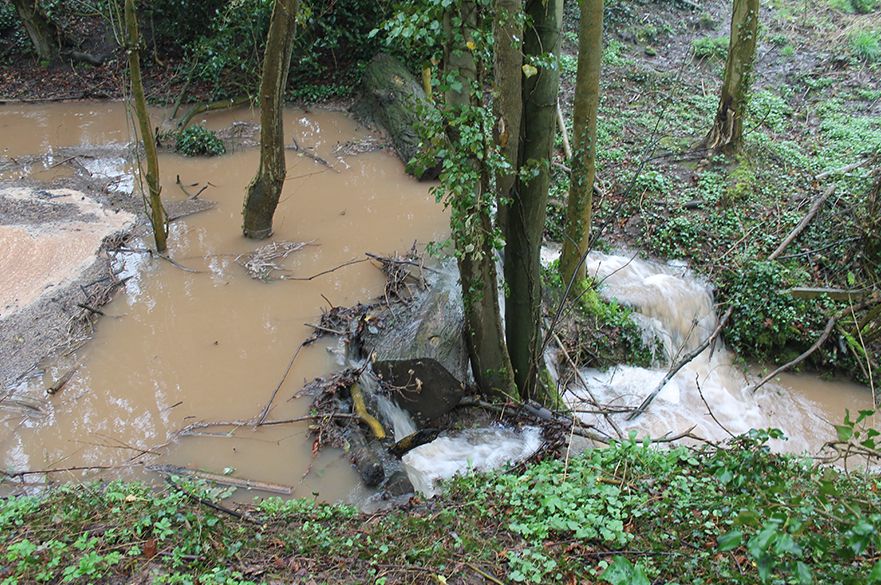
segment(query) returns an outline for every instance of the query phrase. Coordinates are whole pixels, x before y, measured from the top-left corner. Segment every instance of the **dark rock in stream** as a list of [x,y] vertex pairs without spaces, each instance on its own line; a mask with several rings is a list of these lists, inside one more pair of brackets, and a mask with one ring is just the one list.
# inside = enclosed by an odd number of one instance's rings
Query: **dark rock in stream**
[[371,358],[373,370],[389,391],[389,397],[411,414],[418,425],[425,426],[454,408],[464,395],[465,385],[470,379],[470,366],[465,346],[463,310],[455,274],[448,272],[436,272],[429,276],[429,287],[417,295],[413,301],[405,305],[396,305],[394,310],[383,317],[383,327],[374,333],[367,333],[362,339],[364,352]]
[[392,474],[384,486],[383,493],[389,497],[396,497],[415,492],[414,488],[406,472],[402,470],[399,470]]

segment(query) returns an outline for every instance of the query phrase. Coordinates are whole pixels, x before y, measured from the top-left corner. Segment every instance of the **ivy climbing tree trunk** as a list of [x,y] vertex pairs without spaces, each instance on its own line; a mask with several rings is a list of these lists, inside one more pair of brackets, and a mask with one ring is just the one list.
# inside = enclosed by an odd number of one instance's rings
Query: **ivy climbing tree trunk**
[[[504,264],[506,283],[510,291],[506,304],[506,336],[516,382],[522,396],[538,399],[536,382],[541,368],[541,305],[540,250],[545,223],[549,181],[549,170],[555,132],[557,95],[559,88],[559,52],[563,2],[559,0],[527,0],[525,11],[527,18],[524,34],[524,75],[522,83],[522,99],[523,103],[518,160],[519,173],[516,180],[507,228]],[[550,60],[552,65],[542,65]]]
[[145,150],[146,166],[145,178],[148,185],[150,216],[157,252],[164,253],[167,247],[167,222],[165,210],[162,204],[157,151],[151,123],[147,109],[140,68],[140,39],[134,0],[125,0],[124,15],[126,29],[127,51],[132,98],[141,141]]
[[[579,45],[573,121],[574,149],[571,166],[570,186],[560,267],[564,284],[568,284],[573,276],[579,284],[585,277],[584,264],[581,260],[589,248],[592,217],[593,189],[596,172],[596,140],[601,66],[602,58],[603,0],[582,0],[578,38]],[[578,295],[578,287],[572,287],[571,292]]]
[[740,148],[743,134],[743,124],[746,114],[757,45],[760,0],[734,0],[731,24],[729,47],[719,105],[713,126],[705,140],[705,147],[716,151],[733,152]]
[[[458,13],[445,15],[445,80],[449,87],[445,92],[445,107],[450,120],[446,129],[450,145],[467,160],[461,167],[444,169],[458,174],[457,189],[451,195],[451,225],[456,248],[465,313],[466,342],[473,374],[480,390],[486,395],[518,397],[505,341],[499,304],[492,219],[493,196],[489,189],[489,172],[484,161],[479,160],[463,143],[463,129],[473,131],[475,123],[479,125],[483,79],[473,52],[476,47],[474,39],[479,16],[476,2],[465,0],[458,4]],[[481,131],[485,138],[489,131]]]
[[50,61],[58,54],[58,47],[59,32],[57,28],[41,11],[38,4],[35,0],[11,0],[14,5],[38,56],[41,60]]
[[272,220],[279,201],[286,174],[283,123],[284,92],[286,88],[295,31],[298,0],[275,0],[270,22],[264,58],[259,99],[261,111],[260,159],[258,171],[248,188],[243,213],[243,232],[246,237],[254,239],[263,239],[272,235]]
[[494,5],[493,37],[494,41],[494,111],[495,117],[494,138],[500,152],[510,167],[507,171],[496,172],[497,226],[504,234],[507,230],[508,206],[515,182],[519,145],[519,133],[522,109],[521,85],[523,58],[521,49],[523,0],[495,0]]

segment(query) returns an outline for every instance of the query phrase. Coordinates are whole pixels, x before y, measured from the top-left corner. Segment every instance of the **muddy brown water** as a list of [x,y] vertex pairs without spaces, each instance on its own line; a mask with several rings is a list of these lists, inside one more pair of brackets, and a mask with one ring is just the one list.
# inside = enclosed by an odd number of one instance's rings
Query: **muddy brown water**
[[[201,273],[192,273],[136,252],[119,259],[135,277],[105,310],[93,340],[77,355],[29,381],[29,393],[44,402],[45,417],[0,412],[0,450],[4,469],[15,470],[125,464],[142,450],[153,450],[171,439],[175,431],[196,420],[249,418],[259,413],[279,381],[294,350],[313,331],[304,324],[317,322],[323,307],[369,301],[382,293],[384,280],[379,270],[366,261],[308,281],[264,283],[251,279],[234,258],[259,246],[240,236],[242,196],[258,162],[256,149],[214,158],[186,158],[166,153],[160,158],[164,197],[170,201],[185,197],[174,181],[178,175],[185,184],[212,184],[200,197],[218,202],[216,209],[172,223],[170,253],[178,263]],[[337,173],[293,152],[288,153],[288,178],[276,216],[274,239],[311,242],[284,263],[293,276],[307,277],[373,251],[384,255],[445,237],[447,216],[429,193],[430,186],[405,176],[400,162],[388,152],[375,152],[338,159],[331,152],[337,142],[367,137],[368,133],[342,113],[287,111],[285,132],[332,163]],[[305,423],[258,429],[240,428],[234,438],[186,437],[158,450],[162,455],[150,462],[170,463],[245,478],[295,486],[295,494],[337,501],[357,497],[358,483],[350,465],[339,452],[325,451],[313,462]],[[0,125],[24,139],[6,148],[16,154],[37,153],[60,143],[66,146],[126,140],[125,119],[119,104],[0,107]],[[310,345],[299,354],[269,416],[283,419],[307,414],[309,398],[290,400],[304,382],[340,367],[333,341]],[[48,398],[39,394],[73,362],[79,369],[62,391]],[[209,124],[218,128],[236,119],[252,119],[249,111],[214,116]],[[81,477],[67,472],[54,479]]]

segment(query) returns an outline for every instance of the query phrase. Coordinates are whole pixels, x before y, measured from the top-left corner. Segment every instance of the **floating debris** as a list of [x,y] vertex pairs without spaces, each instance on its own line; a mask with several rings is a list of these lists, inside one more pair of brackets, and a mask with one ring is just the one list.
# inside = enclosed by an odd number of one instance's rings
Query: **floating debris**
[[313,242],[278,241],[264,245],[249,253],[236,257],[236,262],[245,268],[251,278],[267,282],[286,279],[285,273],[290,272],[280,266],[280,262],[284,261],[289,255],[302,249]]

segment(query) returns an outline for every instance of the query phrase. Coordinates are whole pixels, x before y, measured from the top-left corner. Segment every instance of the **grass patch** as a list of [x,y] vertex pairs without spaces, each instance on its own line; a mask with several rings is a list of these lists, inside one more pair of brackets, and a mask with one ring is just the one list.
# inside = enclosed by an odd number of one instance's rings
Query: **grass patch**
[[729,44],[729,36],[719,36],[717,37],[703,37],[693,40],[691,46],[695,59],[705,59],[723,62],[727,59]]
[[875,63],[881,60],[881,31],[877,30],[859,30],[851,34],[849,38],[849,45],[851,53],[857,60],[869,63]]

